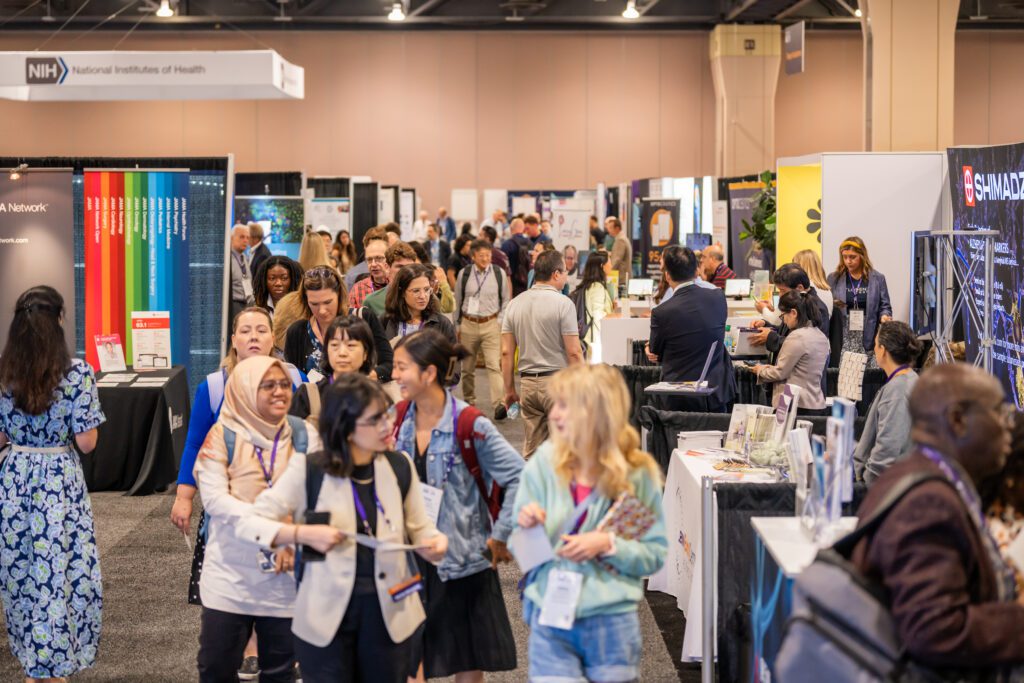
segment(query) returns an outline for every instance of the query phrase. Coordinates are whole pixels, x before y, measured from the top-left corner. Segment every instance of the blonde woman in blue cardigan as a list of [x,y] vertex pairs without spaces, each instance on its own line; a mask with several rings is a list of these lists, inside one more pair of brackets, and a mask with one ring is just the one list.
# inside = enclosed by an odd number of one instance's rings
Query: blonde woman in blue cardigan
[[[529,680],[599,681],[612,683],[638,680],[641,644],[637,606],[643,595],[643,579],[661,568],[668,550],[662,509],[661,471],[652,457],[639,449],[639,435],[628,423],[629,394],[619,372],[607,365],[576,365],[556,374],[548,388],[553,404],[549,417],[553,437],[536,451],[523,470],[515,503],[518,525],[525,530],[541,524],[554,550],[555,558],[530,572],[525,590],[524,616],[531,629],[529,644]],[[613,507],[631,510],[642,523],[632,526],[620,525]]]

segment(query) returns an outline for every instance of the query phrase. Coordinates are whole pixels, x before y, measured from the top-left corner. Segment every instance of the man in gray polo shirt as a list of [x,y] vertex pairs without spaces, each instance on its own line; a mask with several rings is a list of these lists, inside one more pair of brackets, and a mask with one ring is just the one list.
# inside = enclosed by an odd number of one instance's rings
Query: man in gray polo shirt
[[[548,415],[551,403],[546,390],[550,376],[571,364],[583,362],[583,354],[579,338],[576,309],[572,301],[561,293],[567,278],[562,255],[556,251],[546,251],[538,256],[534,265],[535,283],[533,287],[513,299],[507,307],[502,326],[502,372],[505,390],[505,406],[519,401],[524,422],[525,440],[523,455],[528,458],[549,436]],[[521,397],[515,392],[514,367],[517,347],[519,352],[519,366]]]

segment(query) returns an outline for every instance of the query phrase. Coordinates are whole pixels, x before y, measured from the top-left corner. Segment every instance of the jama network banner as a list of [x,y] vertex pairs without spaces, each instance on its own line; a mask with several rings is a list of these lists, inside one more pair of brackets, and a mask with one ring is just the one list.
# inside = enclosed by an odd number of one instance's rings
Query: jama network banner
[[[1024,406],[1024,334],[1022,330],[1021,308],[1024,303],[1024,283],[1020,265],[1024,255],[1024,144],[975,148],[949,148],[948,154],[954,230],[996,230],[1000,232],[995,244],[993,300],[993,374],[1003,382],[1008,395],[1012,397],[1018,407]],[[980,311],[983,307],[984,240],[967,237],[957,240],[957,256],[962,268],[978,262],[978,275],[973,287]],[[973,359],[979,351],[979,333],[973,320],[964,315],[964,324],[969,358]]]
[[[189,326],[188,171],[86,171],[84,175],[85,223],[85,291],[86,340],[98,335],[118,334],[127,342],[126,357],[132,358],[130,329],[132,313],[142,311],[169,311],[171,319],[171,351],[173,361],[184,362],[189,353]],[[95,368],[100,367],[94,345],[86,344],[87,361]]]

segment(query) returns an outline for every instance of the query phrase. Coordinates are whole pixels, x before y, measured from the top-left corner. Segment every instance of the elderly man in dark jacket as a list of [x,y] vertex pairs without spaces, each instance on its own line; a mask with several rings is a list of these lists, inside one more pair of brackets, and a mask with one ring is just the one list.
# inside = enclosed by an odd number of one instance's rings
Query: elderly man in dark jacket
[[866,520],[903,476],[915,472],[932,472],[940,476],[915,487],[896,504],[879,527],[856,546],[851,559],[862,572],[884,585],[902,642],[912,657],[939,670],[993,670],[1024,662],[1024,607],[1015,597],[1012,577],[984,525],[976,483],[1001,471],[1009,450],[1010,438],[1002,389],[993,377],[979,369],[961,364],[939,365],[922,374],[910,399],[914,451],[884,473],[875,483],[857,514]]

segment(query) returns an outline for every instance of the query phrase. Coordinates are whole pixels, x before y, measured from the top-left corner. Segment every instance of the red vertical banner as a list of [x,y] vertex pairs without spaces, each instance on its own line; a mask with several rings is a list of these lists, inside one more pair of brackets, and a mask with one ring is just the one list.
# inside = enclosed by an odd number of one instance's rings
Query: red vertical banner
[[100,315],[101,333],[105,334],[110,329],[111,319],[110,303],[111,291],[110,229],[111,220],[110,193],[110,172],[101,172],[100,177],[100,255],[99,264],[101,272],[101,296],[100,303],[101,311]]
[[125,255],[124,222],[124,172],[110,172],[110,191],[111,213],[110,238],[111,246],[110,254],[111,288],[111,297],[107,305],[109,305],[111,322],[105,334],[119,334],[124,345],[125,341],[125,320],[121,313],[124,309],[125,289]]
[[93,342],[95,335],[102,334],[102,275],[101,252],[101,213],[100,209],[101,177],[100,172],[85,172],[84,178],[85,220],[85,348],[87,361],[98,371],[99,367],[98,356]]

